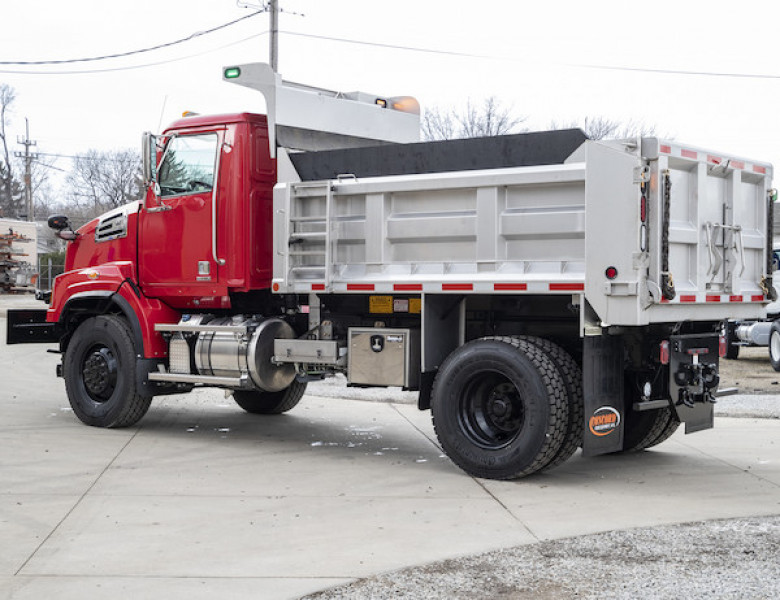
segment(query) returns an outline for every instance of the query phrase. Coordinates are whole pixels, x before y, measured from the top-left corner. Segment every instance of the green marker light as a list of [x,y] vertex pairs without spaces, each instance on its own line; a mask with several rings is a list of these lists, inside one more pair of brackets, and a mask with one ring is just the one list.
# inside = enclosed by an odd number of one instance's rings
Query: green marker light
[[224,74],[225,79],[232,79],[240,77],[241,71],[239,67],[231,67],[225,69]]

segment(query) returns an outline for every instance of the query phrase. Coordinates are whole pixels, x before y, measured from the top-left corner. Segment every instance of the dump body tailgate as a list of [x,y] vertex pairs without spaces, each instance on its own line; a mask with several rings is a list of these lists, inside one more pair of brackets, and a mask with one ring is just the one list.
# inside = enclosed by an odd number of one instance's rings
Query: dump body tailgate
[[586,188],[586,296],[603,325],[640,325],[649,323],[761,317],[766,303],[767,249],[771,247],[771,165],[654,138],[644,138],[639,145],[596,143],[588,145]]

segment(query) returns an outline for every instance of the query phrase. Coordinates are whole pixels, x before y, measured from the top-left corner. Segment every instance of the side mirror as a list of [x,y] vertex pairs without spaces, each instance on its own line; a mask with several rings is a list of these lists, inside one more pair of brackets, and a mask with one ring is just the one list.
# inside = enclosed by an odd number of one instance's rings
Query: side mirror
[[56,231],[61,231],[65,229],[70,228],[70,225],[67,216],[61,215],[54,215],[49,217],[47,223],[49,228],[53,229]]
[[157,152],[157,137],[150,132],[144,132],[142,142],[142,149],[143,177],[145,186],[149,186],[157,182],[157,170],[156,166]]
[[55,215],[49,217],[47,223],[49,227],[55,231],[55,236],[66,241],[73,241],[78,238],[79,234],[74,231],[67,217],[63,215]]

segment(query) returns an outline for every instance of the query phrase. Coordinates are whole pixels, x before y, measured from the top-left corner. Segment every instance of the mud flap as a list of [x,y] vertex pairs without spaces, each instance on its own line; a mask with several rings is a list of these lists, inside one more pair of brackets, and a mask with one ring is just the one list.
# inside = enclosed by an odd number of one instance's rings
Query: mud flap
[[621,337],[601,335],[584,337],[583,371],[584,415],[583,456],[591,456],[619,451],[623,448],[625,406],[624,405],[624,379],[623,342]]

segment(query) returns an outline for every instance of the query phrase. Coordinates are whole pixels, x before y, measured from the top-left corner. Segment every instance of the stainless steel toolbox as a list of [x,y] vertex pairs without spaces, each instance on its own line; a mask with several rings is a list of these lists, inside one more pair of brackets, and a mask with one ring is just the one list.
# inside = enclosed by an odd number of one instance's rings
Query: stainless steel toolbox
[[396,386],[417,390],[420,370],[420,331],[413,329],[366,328],[350,328],[348,332],[349,343],[348,364],[348,382],[353,385]]

